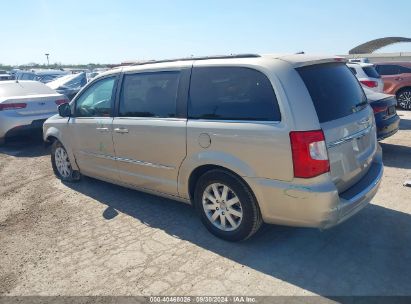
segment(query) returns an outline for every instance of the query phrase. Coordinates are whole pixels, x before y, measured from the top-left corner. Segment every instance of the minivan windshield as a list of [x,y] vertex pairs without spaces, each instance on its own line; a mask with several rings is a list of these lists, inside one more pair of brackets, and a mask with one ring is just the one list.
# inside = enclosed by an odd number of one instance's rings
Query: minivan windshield
[[364,108],[367,104],[367,99],[361,87],[356,78],[346,65],[342,63],[327,63],[321,64],[306,66],[297,69],[307,88],[310,94],[319,119],[320,123],[331,121],[347,116]]

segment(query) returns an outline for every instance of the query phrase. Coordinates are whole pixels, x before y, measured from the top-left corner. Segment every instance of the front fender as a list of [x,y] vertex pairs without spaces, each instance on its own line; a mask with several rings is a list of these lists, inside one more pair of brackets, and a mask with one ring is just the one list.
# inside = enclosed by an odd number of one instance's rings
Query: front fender
[[45,124],[43,126],[43,139],[47,145],[47,143],[51,144],[54,140],[55,139],[59,140],[62,143],[66,150],[69,157],[70,162],[72,166],[73,170],[79,170],[79,168],[76,162],[74,154],[71,148],[71,144],[68,136],[67,136],[68,126],[67,124],[63,125],[58,124],[60,125],[63,130],[60,129],[55,126]]

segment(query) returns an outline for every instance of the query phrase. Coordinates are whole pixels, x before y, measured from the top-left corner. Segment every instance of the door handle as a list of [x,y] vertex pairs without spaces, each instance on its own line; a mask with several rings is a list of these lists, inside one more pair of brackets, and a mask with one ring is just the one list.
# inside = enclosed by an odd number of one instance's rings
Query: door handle
[[101,132],[108,132],[109,130],[109,128],[105,127],[98,127],[95,129]]
[[399,77],[394,79],[397,81],[402,81],[404,79],[400,77]]
[[114,131],[121,134],[124,134],[129,132],[128,129],[124,128],[115,128]]

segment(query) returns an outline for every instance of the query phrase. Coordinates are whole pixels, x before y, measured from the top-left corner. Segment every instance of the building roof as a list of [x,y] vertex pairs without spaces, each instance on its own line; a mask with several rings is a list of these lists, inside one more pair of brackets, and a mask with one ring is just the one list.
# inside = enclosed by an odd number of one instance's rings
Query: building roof
[[358,46],[354,48],[349,51],[349,54],[362,54],[371,53],[383,47],[393,44],[401,42],[411,42],[411,38],[401,37],[384,37],[386,38],[381,38],[369,41]]

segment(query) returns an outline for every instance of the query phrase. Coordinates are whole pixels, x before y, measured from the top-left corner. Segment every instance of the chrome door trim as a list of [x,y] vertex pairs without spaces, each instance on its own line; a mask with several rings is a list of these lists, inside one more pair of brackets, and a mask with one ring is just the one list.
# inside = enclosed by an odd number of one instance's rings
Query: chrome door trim
[[94,153],[81,150],[80,153],[91,156],[99,158],[107,159],[111,160],[118,161],[140,165],[152,167],[162,169],[172,170],[177,169],[173,166],[169,166],[161,164],[152,163],[143,161],[125,158],[117,157],[109,155],[97,153]]
[[372,129],[373,125],[369,125],[368,127],[362,130],[352,134],[340,139],[333,142],[327,144],[327,148],[332,148],[339,145],[343,144],[350,141],[354,139],[358,139],[364,136],[369,133]]
[[173,166],[169,166],[161,164],[157,164],[143,161],[131,159],[126,158],[116,157],[117,160],[123,162],[130,163],[134,164],[147,166],[157,168],[171,170],[172,170],[176,168]]
[[99,158],[112,160],[116,160],[116,157],[114,156],[104,154],[89,152],[82,150],[79,151],[79,152],[84,155],[87,155]]

